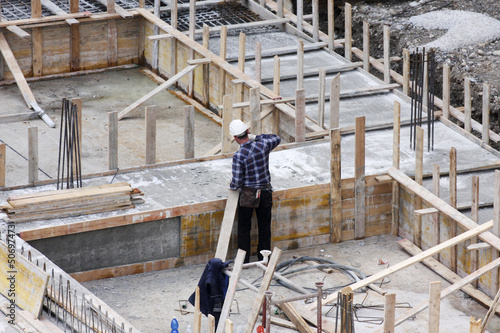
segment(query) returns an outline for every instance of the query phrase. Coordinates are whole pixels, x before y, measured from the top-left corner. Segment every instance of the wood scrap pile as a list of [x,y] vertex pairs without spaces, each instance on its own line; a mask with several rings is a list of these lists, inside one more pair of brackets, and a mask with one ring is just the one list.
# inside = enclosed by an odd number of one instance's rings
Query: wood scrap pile
[[140,196],[144,194],[139,189],[133,189],[128,183],[122,182],[123,183],[110,184],[73,189],[25,194],[7,198],[7,204],[0,207],[7,214],[10,221],[17,222],[24,222],[36,220],[41,220],[98,213],[122,209],[134,208],[135,204],[145,202]]

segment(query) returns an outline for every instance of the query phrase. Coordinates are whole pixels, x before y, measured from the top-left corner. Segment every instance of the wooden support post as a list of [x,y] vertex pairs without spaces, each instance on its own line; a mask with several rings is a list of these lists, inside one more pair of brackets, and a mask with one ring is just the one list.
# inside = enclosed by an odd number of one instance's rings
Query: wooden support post
[[[112,67],[117,65],[118,41],[116,22],[115,18],[108,20],[108,66]],[[107,12],[111,14],[116,13],[115,4],[115,0],[107,0]]]
[[157,114],[157,110],[156,106],[149,106],[145,108],[145,114],[146,136],[146,164],[156,164],[156,130]]
[[304,68],[304,44],[303,40],[299,39],[298,41],[297,66],[297,89],[301,89],[303,88]]
[[355,239],[360,239],[365,237],[365,222],[366,218],[365,209],[365,117],[357,117],[355,125]]
[[430,282],[429,308],[428,333],[439,333],[440,308],[441,294],[441,281]]
[[284,0],[277,0],[277,15],[279,18],[283,18],[284,16],[284,10],[283,8],[284,4]]
[[[433,223],[432,227],[433,241],[433,246],[437,246],[440,242],[440,213],[438,212],[432,215]],[[439,197],[440,189],[439,185],[440,183],[440,172],[439,165],[435,164],[433,166],[432,180],[433,184],[433,194]],[[440,260],[440,254],[438,253],[434,256],[436,260]]]
[[[227,40],[227,26],[223,26],[221,27],[220,36],[220,52],[219,56],[224,60],[226,60]],[[223,101],[223,97],[225,94],[225,72],[223,68],[219,66],[219,100]]]
[[[152,59],[152,63],[151,65],[152,69],[155,74],[158,74],[159,56],[159,40],[154,40],[153,43]],[[153,12],[156,17],[160,17],[160,9],[161,1],[159,0],[154,0],[154,8]],[[154,24],[153,29],[153,35],[158,35],[160,31],[158,26]]]
[[[4,80],[5,70],[5,62],[3,57],[1,53],[0,54],[0,81],[2,81]],[[1,19],[1,14],[0,16],[0,21]]]
[[500,235],[500,170],[495,170],[495,175],[494,206],[494,223],[493,232],[498,238]]
[[470,333],[482,333],[481,330],[481,319],[479,319],[476,321],[474,317],[470,317]]
[[341,132],[339,127],[330,129],[330,148],[331,152],[330,165],[330,172],[331,176],[330,187],[331,225],[330,223],[331,243],[337,243],[342,241],[342,207],[341,184]]
[[370,37],[369,24],[365,19],[363,22],[363,69],[368,72],[370,71]]
[[221,148],[222,153],[227,153],[231,151],[231,140],[232,138],[229,131],[229,125],[233,118],[233,106],[232,108],[233,102],[232,95],[225,95],[223,99],[223,105],[222,128],[222,150]]
[[[399,169],[400,161],[400,139],[401,117],[400,115],[401,111],[399,102],[395,101],[394,104],[393,131],[393,167]],[[395,237],[399,235],[399,191],[400,193],[399,184],[395,181],[393,181],[392,186],[392,224],[391,222],[392,229],[392,233]]]
[[[196,22],[196,0],[190,0],[189,5],[189,38],[194,41],[195,40]],[[190,98],[194,98],[194,89],[195,75],[194,71],[189,74],[188,82],[189,80],[188,87],[188,95]],[[195,56],[194,50],[191,48],[189,48],[188,55],[188,60],[193,60]]]
[[139,8],[145,8],[145,0],[139,0]]
[[201,333],[201,314],[202,314],[200,310],[200,291],[199,286],[196,286],[195,293],[195,303],[194,318],[194,322],[193,333]]
[[296,89],[296,96],[295,107],[296,111],[295,122],[295,142],[305,142],[305,89]]
[[[213,315],[209,314],[208,313],[207,320],[208,332],[211,333],[215,333],[215,317]],[[224,326],[222,325],[221,325],[222,327]]]
[[405,49],[403,49],[403,94],[407,96],[409,95],[410,89],[410,54],[409,50]]
[[38,181],[38,127],[29,127],[28,130],[28,182],[31,183]]
[[[416,142],[416,154],[415,177],[415,182],[422,186],[423,178],[423,161],[424,139],[424,129],[417,125]],[[417,247],[421,247],[421,242],[422,224],[421,215],[417,214],[413,214],[413,242]],[[420,196],[416,195],[414,197],[414,210],[418,210],[422,208],[422,200]]]
[[449,119],[450,109],[450,66],[444,63],[443,68],[443,116],[445,119]]
[[334,0],[327,0],[328,2],[327,7],[328,5],[328,48],[330,52],[333,52],[334,48],[334,38],[335,40],[334,31]]
[[390,28],[388,24],[384,24],[383,31],[384,56],[384,82],[388,84],[389,84],[391,80],[390,71]]
[[185,150],[184,159],[194,158],[194,128],[195,130],[194,121],[194,106],[190,105],[184,107],[184,152]]
[[472,115],[471,94],[471,82],[469,77],[466,77],[464,81],[464,117],[465,115],[464,124],[464,128],[467,132],[471,132],[471,119]]
[[394,293],[387,293],[384,297],[385,302],[384,307],[384,333],[394,333],[395,331],[395,314],[396,298],[396,294]]
[[352,8],[351,4],[346,2],[344,7],[345,13],[345,42],[344,46],[345,50],[345,55],[344,57],[349,61],[353,60],[352,59]]
[[[455,209],[457,205],[457,160],[456,150],[453,146],[450,150],[450,168],[449,172],[450,204]],[[457,246],[453,246],[450,250],[450,268],[453,272],[457,273]],[[455,220],[450,220],[450,229],[449,234],[451,239],[457,235],[457,224]]]
[[0,143],[0,187],[5,187],[6,185],[6,144],[4,143]]
[[109,112],[108,116],[109,146],[108,151],[109,159],[108,157],[109,165],[109,169],[112,170],[118,169],[118,112]]
[[304,8],[303,4],[303,0],[297,0],[296,6],[297,6],[296,12],[297,20],[297,28],[301,33],[303,30],[303,8]]
[[229,319],[227,319],[226,322],[225,332],[228,333],[233,333],[233,322]]
[[258,83],[261,83],[262,65],[261,67],[262,59],[262,47],[260,42],[256,42],[255,45],[255,78]]
[[[471,178],[472,184],[471,189],[472,187],[471,199],[472,197],[471,204],[471,219],[477,223],[479,223],[479,177],[474,174]],[[479,251],[470,251],[471,259],[471,266],[470,271],[475,271],[480,267],[478,266],[479,260]],[[471,240],[471,244],[477,244],[477,237],[473,237]],[[473,283],[474,287],[478,288],[478,282],[476,279]]]
[[248,318],[247,324],[245,327],[244,333],[252,333],[256,322],[265,297],[264,292],[268,290],[270,284],[273,278],[273,275],[277,265],[279,259],[281,255],[281,250],[276,247],[273,250],[265,273],[258,293],[253,304],[251,311]]
[[312,0],[312,5],[313,25],[313,38],[315,41],[319,41],[319,0]]
[[486,329],[489,321],[498,304],[498,303],[500,300],[500,290],[498,290],[492,304],[489,309],[485,317],[482,322],[481,327],[481,333],[485,332]]
[[[171,62],[170,66],[171,76],[174,76],[177,72],[177,40],[178,39],[174,38],[170,40],[170,48]],[[172,28],[177,29],[178,23],[178,19],[177,0],[171,0],[170,3],[170,9],[171,7],[170,15],[171,21],[170,26],[171,24]],[[222,99],[222,94],[220,99],[221,101]]]
[[332,80],[330,86],[330,110],[329,129],[340,128],[339,118],[340,108],[340,72]]
[[115,4],[115,0],[107,0],[107,12],[110,13],[116,13]]
[[[240,31],[239,38],[239,46],[238,63],[238,67],[241,72],[245,72],[245,63],[246,41],[246,37],[245,33],[241,32]],[[236,90],[235,94],[236,94],[235,102],[237,103],[242,102],[243,98],[243,84],[237,84],[236,86]],[[235,118],[244,120],[243,119],[243,111],[240,107],[236,111]]]
[[255,87],[250,89],[250,98],[249,96],[250,101],[251,125],[251,133],[258,135],[262,134],[262,122],[260,114],[261,113],[260,98],[260,87]]
[[325,103],[325,99],[326,71],[324,68],[320,68],[319,71],[319,86],[318,107],[318,125],[323,128],[324,126],[324,121]]
[[274,62],[273,81],[273,92],[278,95],[280,95],[280,59],[278,55],[275,55],[274,58]]
[[[490,91],[491,93],[490,85],[486,83],[483,83],[483,93],[482,116],[482,140],[487,144],[489,144],[489,133],[490,113]],[[1,67],[0,70],[1,72]]]
[[[70,51],[71,55],[70,64],[70,71],[80,71],[80,29],[79,24],[71,24],[70,27]],[[79,0],[70,0],[70,13],[79,13]]]
[[[202,100],[206,108],[207,107],[208,108],[210,104],[209,91],[210,93],[210,64],[204,64],[203,67],[203,87]],[[203,39],[202,44],[204,48],[208,50],[209,46],[210,30],[208,25],[204,24],[203,27]]]
[[[42,76],[43,66],[43,61],[42,28],[37,27],[32,29],[32,68],[34,77],[38,77]],[[40,0],[31,0],[31,18],[38,18],[42,17],[42,8]]]

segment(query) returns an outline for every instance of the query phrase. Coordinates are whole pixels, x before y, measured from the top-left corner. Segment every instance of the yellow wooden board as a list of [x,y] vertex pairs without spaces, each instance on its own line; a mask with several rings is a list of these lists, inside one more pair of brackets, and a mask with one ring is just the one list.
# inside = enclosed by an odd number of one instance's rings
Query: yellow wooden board
[[[16,305],[29,312],[37,318],[42,310],[42,304],[48,282],[49,276],[34,264],[30,262],[13,249],[11,244],[11,249],[4,243],[0,241],[0,293],[10,300],[15,300]],[[8,262],[13,259],[16,260]]]

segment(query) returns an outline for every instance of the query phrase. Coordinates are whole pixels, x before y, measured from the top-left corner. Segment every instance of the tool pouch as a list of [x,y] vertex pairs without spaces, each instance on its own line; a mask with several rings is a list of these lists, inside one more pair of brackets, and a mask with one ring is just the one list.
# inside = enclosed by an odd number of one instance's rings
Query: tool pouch
[[260,195],[261,191],[260,189],[256,189],[244,187],[241,190],[239,200],[239,205],[242,207],[246,207],[255,208],[259,206],[260,202]]

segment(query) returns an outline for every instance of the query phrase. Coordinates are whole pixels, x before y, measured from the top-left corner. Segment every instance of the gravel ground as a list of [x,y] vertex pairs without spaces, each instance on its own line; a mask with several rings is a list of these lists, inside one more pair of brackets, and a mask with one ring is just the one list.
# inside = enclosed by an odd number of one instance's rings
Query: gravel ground
[[[363,20],[367,20],[370,24],[371,55],[378,58],[383,58],[382,39],[382,26],[387,23],[391,25],[391,56],[402,56],[403,48],[412,49],[424,45],[436,47],[436,58],[438,63],[436,81],[438,98],[442,96],[442,65],[447,62],[451,67],[451,104],[457,107],[464,106],[464,90],[463,85],[464,77],[470,77],[472,84],[472,102],[473,118],[481,122],[482,115],[482,97],[483,83],[491,84],[490,111],[490,127],[494,132],[500,133],[500,12],[500,0],[422,0],[418,1],[388,0],[385,1],[354,1],[353,6],[353,35],[354,45],[362,50],[362,28]],[[337,38],[343,38],[344,30],[343,9],[341,5],[336,12],[335,24]],[[401,62],[392,63],[392,68],[402,73]],[[325,25],[321,30],[326,31],[326,17],[321,20]],[[498,150],[500,145],[491,142],[489,143]]]

